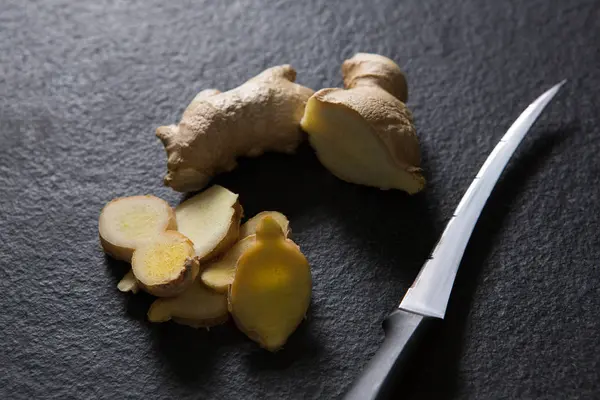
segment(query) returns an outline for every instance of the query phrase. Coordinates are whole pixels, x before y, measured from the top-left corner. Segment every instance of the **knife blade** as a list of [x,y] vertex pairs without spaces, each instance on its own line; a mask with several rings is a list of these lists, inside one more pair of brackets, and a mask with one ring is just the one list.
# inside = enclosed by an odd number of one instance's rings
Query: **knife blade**
[[402,373],[419,344],[420,339],[430,326],[444,318],[455,278],[466,247],[479,217],[496,183],[516,149],[539,116],[567,80],[563,80],[546,91],[525,109],[504,135],[488,157],[462,198],[429,258],[425,263],[396,310],[387,317],[383,324],[385,335],[384,342],[345,396],[345,400],[379,400],[388,399],[394,386],[395,378]]

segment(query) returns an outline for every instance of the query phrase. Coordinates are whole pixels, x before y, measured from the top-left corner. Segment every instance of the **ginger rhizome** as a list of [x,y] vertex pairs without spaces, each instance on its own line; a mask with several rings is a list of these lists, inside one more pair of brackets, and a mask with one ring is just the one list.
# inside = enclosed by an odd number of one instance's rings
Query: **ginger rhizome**
[[99,218],[99,230],[100,242],[105,252],[114,258],[129,262],[135,249],[151,240],[159,234],[167,230],[173,230],[177,228],[174,211],[167,202],[155,196],[147,195],[120,198],[110,201],[103,209]]
[[272,217],[266,216],[258,225],[256,233],[256,244],[244,252],[238,260],[234,279],[229,291],[229,309],[238,328],[264,348],[270,351],[276,351],[282,347],[304,318],[310,303],[312,288],[312,281],[309,263],[297,245],[286,238],[280,225]]
[[309,140],[322,164],[340,179],[354,183],[386,189],[400,189],[413,194],[423,189],[425,182],[420,170],[420,149],[413,122],[412,115],[405,104],[408,94],[406,80],[400,68],[390,59],[374,54],[359,53],[344,62],[342,67],[345,89],[332,88],[319,90],[309,100],[300,126],[309,134]]
[[231,247],[238,239],[243,210],[238,200],[238,195],[219,185],[215,185],[187,200],[175,208],[178,231],[185,235],[193,242],[195,253],[201,262],[216,257]]
[[197,277],[199,270],[199,262],[195,255],[193,243],[186,237],[177,231],[167,231],[155,237],[152,241],[135,250],[132,259],[132,272],[141,288],[151,294],[161,297],[168,297],[175,296],[183,292]]
[[182,192],[203,189],[214,175],[234,169],[240,156],[255,157],[267,151],[292,153],[303,139],[299,124],[307,101],[314,91],[295,83],[296,71],[289,65],[281,65],[266,70],[235,89],[222,93],[215,89],[204,90],[197,95],[185,111],[179,124],[159,127],[156,132],[166,149],[168,171],[164,179],[165,185]]
[[245,252],[256,244],[256,237],[255,233],[260,222],[264,217],[269,216],[273,218],[280,226],[286,238],[289,233],[289,221],[283,214],[273,211],[266,211],[258,214],[244,223],[240,229],[240,240],[220,258],[207,265],[200,274],[200,278],[205,285],[218,292],[226,293],[229,287],[233,282],[238,260]]

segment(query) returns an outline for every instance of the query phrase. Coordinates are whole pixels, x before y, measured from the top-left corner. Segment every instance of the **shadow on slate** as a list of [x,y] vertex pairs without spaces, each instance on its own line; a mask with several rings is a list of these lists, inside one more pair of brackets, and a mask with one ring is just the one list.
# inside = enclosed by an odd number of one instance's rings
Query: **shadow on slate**
[[493,246],[495,238],[502,228],[502,222],[511,210],[515,195],[521,191],[528,179],[543,167],[552,150],[565,141],[568,134],[576,134],[579,130],[578,124],[570,124],[564,128],[540,133],[537,141],[531,144],[512,160],[500,179],[490,197],[480,217],[467,247],[459,269],[444,321],[433,332],[429,332],[423,341],[424,345],[420,350],[413,367],[400,383],[397,392],[405,398],[424,399],[422,398],[449,399],[454,398],[460,389],[459,364],[463,350],[462,346],[464,333],[481,271],[490,250]]

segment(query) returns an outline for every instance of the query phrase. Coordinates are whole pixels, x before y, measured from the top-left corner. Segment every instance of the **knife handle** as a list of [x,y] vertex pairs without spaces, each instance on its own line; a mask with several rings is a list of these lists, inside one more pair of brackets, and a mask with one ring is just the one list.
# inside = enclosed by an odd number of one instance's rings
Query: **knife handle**
[[430,326],[437,322],[438,318],[429,317],[398,309],[384,319],[383,326],[385,334],[384,342],[345,396],[344,400],[378,400],[389,399],[397,380],[408,365],[412,355],[419,343],[420,339]]

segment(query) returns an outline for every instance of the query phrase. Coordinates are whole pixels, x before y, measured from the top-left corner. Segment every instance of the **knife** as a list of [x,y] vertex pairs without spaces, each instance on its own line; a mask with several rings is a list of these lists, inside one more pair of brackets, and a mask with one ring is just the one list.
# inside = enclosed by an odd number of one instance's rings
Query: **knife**
[[396,379],[402,374],[416,349],[424,332],[438,321],[443,320],[456,274],[467,244],[481,212],[499,177],[518,146],[540,114],[567,80],[563,80],[545,92],[526,108],[508,130],[490,154],[462,198],[433,251],[399,305],[383,322],[385,338],[381,346],[343,399],[350,400],[381,400],[390,398]]

